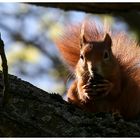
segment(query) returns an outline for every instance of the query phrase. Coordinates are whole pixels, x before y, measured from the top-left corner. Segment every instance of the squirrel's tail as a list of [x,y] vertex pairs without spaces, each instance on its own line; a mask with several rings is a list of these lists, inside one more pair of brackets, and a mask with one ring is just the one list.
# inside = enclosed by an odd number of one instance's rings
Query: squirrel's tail
[[74,69],[78,61],[80,53],[79,42],[79,37],[80,31],[79,33],[80,29],[79,26],[70,26],[66,28],[65,28],[63,33],[55,40],[56,45],[60,52],[62,56],[62,58],[71,69],[71,70],[75,70]]

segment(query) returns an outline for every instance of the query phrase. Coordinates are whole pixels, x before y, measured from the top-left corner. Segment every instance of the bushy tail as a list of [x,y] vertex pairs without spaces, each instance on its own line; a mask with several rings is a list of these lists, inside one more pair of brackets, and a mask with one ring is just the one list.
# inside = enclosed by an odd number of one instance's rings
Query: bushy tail
[[56,45],[60,52],[62,56],[62,57],[68,66],[73,70],[74,70],[77,63],[79,59],[80,52],[79,43],[79,34],[80,36],[79,30],[80,32],[79,28],[80,30],[79,26],[69,26],[71,27],[67,27],[67,28],[62,34],[62,35],[57,38],[55,42],[56,42]]

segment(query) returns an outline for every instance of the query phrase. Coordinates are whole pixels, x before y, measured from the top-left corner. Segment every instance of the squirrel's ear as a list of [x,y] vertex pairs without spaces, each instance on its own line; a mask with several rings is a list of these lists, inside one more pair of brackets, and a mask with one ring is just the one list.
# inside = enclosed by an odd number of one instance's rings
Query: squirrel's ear
[[107,33],[105,36],[104,41],[107,46],[110,47],[112,46],[112,40],[109,34]]
[[85,28],[85,24],[83,22],[80,32],[80,47],[84,46],[87,42],[87,40],[86,40],[84,32]]

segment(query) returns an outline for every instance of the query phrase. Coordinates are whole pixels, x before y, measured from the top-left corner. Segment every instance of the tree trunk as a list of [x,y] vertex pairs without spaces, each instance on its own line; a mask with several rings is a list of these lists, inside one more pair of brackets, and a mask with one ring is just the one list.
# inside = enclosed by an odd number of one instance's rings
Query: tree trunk
[[[9,74],[9,82],[10,86],[9,90],[10,94],[10,98],[9,103],[4,106],[0,105],[0,136],[17,137],[76,137],[109,137],[116,136],[114,137],[121,136],[140,136],[140,127],[139,129],[140,120],[124,121],[121,117],[113,116],[108,113],[89,113],[85,112],[74,106],[66,102],[62,99],[60,95],[56,94],[50,94],[36,87],[31,84],[16,77]],[[0,76],[0,93],[2,94],[3,85],[2,81],[2,73]],[[2,96],[0,97],[1,101],[2,101]]]

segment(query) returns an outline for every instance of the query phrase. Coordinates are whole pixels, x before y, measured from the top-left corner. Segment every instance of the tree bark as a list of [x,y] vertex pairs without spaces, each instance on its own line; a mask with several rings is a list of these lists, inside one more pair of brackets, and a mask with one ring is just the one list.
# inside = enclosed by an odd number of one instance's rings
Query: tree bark
[[[60,95],[56,94],[50,94],[38,88],[27,82],[20,79],[13,75],[9,75],[9,80],[10,88],[9,86],[10,98],[9,103],[4,106],[0,105],[0,136],[2,137],[6,136],[7,137],[108,137],[127,136],[125,137],[132,136],[140,136],[140,130],[139,126],[140,124],[140,120],[126,121],[120,117],[112,115],[108,113],[91,113],[85,112],[74,106],[64,101]],[[3,87],[2,78],[2,74],[0,74],[0,89],[1,101],[2,99],[2,91]]]

